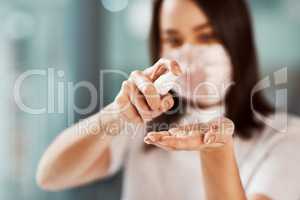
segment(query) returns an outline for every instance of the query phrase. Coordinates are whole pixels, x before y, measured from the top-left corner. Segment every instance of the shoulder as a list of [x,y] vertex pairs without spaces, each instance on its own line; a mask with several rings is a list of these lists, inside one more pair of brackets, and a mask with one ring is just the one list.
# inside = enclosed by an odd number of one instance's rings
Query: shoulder
[[283,132],[276,132],[276,131],[272,134],[277,134],[282,135],[279,140],[276,146],[274,146],[272,151],[273,155],[273,156],[277,155],[279,161],[290,163],[292,159],[293,160],[298,164],[300,164],[300,158],[299,154],[300,150],[300,117],[293,115],[288,115],[287,118],[286,126]]
[[269,138],[278,138],[283,144],[287,143],[288,144],[293,144],[300,148],[299,142],[300,138],[300,117],[292,114],[278,113],[275,114],[269,117],[269,122],[266,126],[266,131],[268,135],[269,133]]
[[258,145],[259,144],[264,144],[261,146],[266,146],[266,144],[281,141],[286,141],[288,144],[289,142],[296,143],[300,138],[300,117],[292,114],[289,114],[281,112],[277,112],[266,117],[261,117],[258,119],[260,123],[263,123],[264,127],[263,129],[259,130],[253,130],[257,133],[252,134],[254,135],[251,139],[247,140],[246,141],[239,138],[235,139],[239,143],[245,143]]
[[[286,115],[287,119],[286,126],[280,130],[276,129],[280,126],[271,127],[272,124],[267,125],[262,136],[257,144],[254,148],[253,159],[255,161],[252,166],[253,168],[250,177],[248,192],[253,194],[256,193],[266,194],[274,199],[294,199],[298,198],[300,194],[298,182],[300,178],[299,165],[300,167],[300,158],[299,154],[300,150],[300,118],[294,115]],[[280,117],[273,121],[275,123],[279,123],[278,120],[285,120],[282,115],[282,113],[278,113],[272,117]]]
[[[255,162],[274,162],[282,164],[289,160],[292,157],[296,157],[298,152],[300,152],[300,117],[294,115],[281,113],[277,113],[272,115],[271,115],[266,119],[262,122],[266,125],[261,131],[253,135],[256,135],[249,140],[245,140],[238,138],[235,139],[235,146],[237,154],[237,158],[243,159],[244,156],[251,155],[251,158],[244,162],[251,162],[255,159]],[[300,165],[300,159],[299,162]]]
[[300,165],[300,158],[299,154],[300,150],[300,117],[290,114],[286,115],[282,113],[277,113],[272,116],[269,116],[270,121],[266,124],[264,129],[260,135],[259,133],[257,138],[252,140],[256,142],[251,142],[252,153],[255,158],[259,160],[260,163],[264,163],[272,168],[272,166],[282,166],[283,168],[287,164],[291,166],[296,166]]
[[272,148],[269,149],[274,153],[279,153],[279,155],[281,155],[285,153],[291,153],[291,151],[300,151],[300,117],[292,114],[282,113],[277,113],[270,116],[264,132],[265,136],[265,143],[267,144],[269,143]]

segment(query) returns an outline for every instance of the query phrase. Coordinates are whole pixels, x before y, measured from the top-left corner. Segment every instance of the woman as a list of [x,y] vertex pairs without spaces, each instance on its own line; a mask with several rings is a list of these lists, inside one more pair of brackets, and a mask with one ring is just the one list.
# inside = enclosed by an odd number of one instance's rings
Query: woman
[[[175,200],[190,199],[247,199],[254,200],[287,199],[292,200],[300,197],[300,187],[297,183],[300,177],[297,167],[300,163],[300,159],[297,153],[300,140],[296,127],[299,122],[298,118],[289,118],[288,133],[282,134],[257,119],[253,113],[267,119],[275,116],[274,111],[259,93],[251,97],[251,92],[258,80],[258,67],[250,20],[245,2],[241,0],[156,0],[154,6],[151,40],[153,62],[162,57],[169,59],[162,59],[143,71],[134,71],[123,84],[115,101],[95,115],[88,118],[64,131],[50,146],[41,159],[37,174],[38,184],[44,189],[54,191],[86,184],[112,175],[123,166],[125,170],[122,199],[171,199]],[[164,95],[160,94],[154,82],[167,73],[171,73],[178,78],[171,92]],[[226,116],[234,122],[235,128],[234,137],[220,134],[222,124],[217,123],[217,131],[213,132],[214,123],[210,120],[219,116]],[[191,125],[183,128],[189,135],[179,136],[181,129],[173,126]],[[210,128],[203,131],[203,122],[208,122]],[[214,91],[218,95],[211,95]]]

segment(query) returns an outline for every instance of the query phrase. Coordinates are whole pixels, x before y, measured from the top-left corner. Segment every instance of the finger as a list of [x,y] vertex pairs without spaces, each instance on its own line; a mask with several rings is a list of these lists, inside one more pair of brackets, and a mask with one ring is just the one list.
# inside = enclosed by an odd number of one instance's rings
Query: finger
[[120,91],[117,96],[116,95],[115,101],[119,110],[122,113],[127,111],[125,110],[127,110],[131,103],[130,104],[129,94],[130,88],[129,90],[129,85],[128,81],[124,81],[122,84]]
[[161,145],[158,143],[161,139],[161,138],[165,136],[169,136],[171,134],[167,131],[162,131],[160,132],[152,132],[148,133],[146,137],[144,138],[144,142],[147,144],[151,144],[156,146],[167,151],[172,151],[173,149],[166,146]]
[[162,58],[151,67],[146,69],[144,72],[153,82],[159,78],[160,76],[168,71],[171,71],[173,74],[178,76],[182,74],[183,73],[179,65],[176,61],[163,58]]
[[155,144],[151,144],[157,146],[157,147],[162,149],[166,151],[174,151],[175,149],[167,147],[168,146],[163,146],[157,143],[153,143]]
[[222,146],[228,142],[230,137],[228,135],[224,135],[211,132],[206,133],[203,140],[204,144],[208,145],[210,147],[215,147]]
[[173,94],[168,93],[168,94],[162,97],[160,110],[163,112],[166,112],[171,109],[174,105],[174,99],[172,95]]
[[124,118],[125,118],[129,121],[137,123],[143,123],[143,120],[142,119],[135,108],[131,103],[126,112],[121,113]]
[[174,100],[172,95],[168,93],[168,94],[162,97],[160,110],[158,111],[152,111],[152,119],[153,119],[170,110],[174,105]]
[[197,150],[204,144],[203,141],[203,135],[201,136],[163,136],[160,141],[157,142],[158,144],[163,146],[169,148],[176,150]]
[[160,100],[160,96],[157,91],[154,85],[148,77],[141,72],[139,71],[135,71],[131,73],[130,80],[133,81],[138,88],[145,97],[147,102],[149,106],[152,110],[159,110],[161,101]]
[[173,74],[178,76],[182,74],[183,73],[178,63],[174,60],[162,58],[162,59],[159,60],[157,64],[159,65],[163,65],[166,69],[167,67],[167,70],[172,72]]
[[123,81],[121,89],[115,100],[117,106],[120,111],[121,116],[127,120],[128,121],[140,123],[142,122],[142,120],[137,111],[131,103],[129,97],[129,93],[130,89],[128,81]]
[[152,67],[146,68],[143,72],[145,75],[149,77],[152,82],[154,82],[158,77],[167,72],[167,68],[162,64],[155,63]]
[[204,143],[209,144],[226,144],[232,137],[234,130],[234,125],[232,121],[227,118],[223,117],[215,119],[208,123],[210,128],[209,132],[206,134],[205,135],[204,139]]
[[161,140],[161,138],[165,136],[169,136],[171,134],[167,131],[163,131],[159,132],[152,132],[148,133],[146,137],[144,139],[145,142],[151,144],[153,144]]
[[[153,119],[170,110],[174,105],[174,100],[172,95],[170,94],[166,94],[168,95],[163,96],[161,102],[161,106],[159,110],[160,111],[151,111],[150,109],[151,115],[151,119]],[[144,99],[144,101],[145,103],[142,104],[146,104],[148,106],[146,102]],[[150,120],[145,120],[147,121],[151,120],[149,119]]]
[[216,133],[218,133],[224,135],[233,135],[234,131],[234,124],[230,119],[223,117],[219,117],[217,118],[212,120],[208,123],[210,128],[210,131]]
[[148,105],[145,99],[145,98],[138,89],[134,83],[131,83],[131,90],[129,96],[131,102],[135,107],[144,122],[148,122],[149,121],[161,113],[160,111],[152,111]]
[[169,131],[172,135],[177,136],[196,136],[203,135],[208,132],[210,127],[209,124],[205,123],[198,123],[196,124],[191,124],[178,127],[170,129]]

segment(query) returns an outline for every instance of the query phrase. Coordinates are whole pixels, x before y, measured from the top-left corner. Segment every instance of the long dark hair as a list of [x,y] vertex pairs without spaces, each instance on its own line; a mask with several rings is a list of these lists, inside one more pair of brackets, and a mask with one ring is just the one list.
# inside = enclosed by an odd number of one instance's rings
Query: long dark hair
[[[250,139],[254,133],[253,129],[260,129],[265,126],[255,118],[254,114],[251,108],[251,91],[259,79],[259,68],[257,54],[253,35],[252,24],[245,0],[193,0],[206,14],[220,42],[225,48],[230,56],[233,68],[233,82],[235,83],[229,90],[226,96],[225,102],[226,108],[226,116],[232,120],[235,124],[236,130],[235,134],[240,137],[246,139]],[[153,63],[159,59],[161,46],[160,39],[160,31],[159,27],[160,19],[160,11],[163,0],[154,0],[153,15],[150,36],[150,46],[151,58]],[[273,112],[273,108],[265,99],[261,93],[256,93],[252,100],[253,105],[256,111],[265,116]],[[148,131],[160,129],[155,129],[159,123],[169,123],[180,117],[180,112],[176,112],[170,115],[165,114],[153,120],[148,124],[156,124],[156,126],[148,126]],[[177,107],[184,107],[184,102],[183,105],[175,95],[175,105],[171,110],[177,109],[179,111],[183,109]]]

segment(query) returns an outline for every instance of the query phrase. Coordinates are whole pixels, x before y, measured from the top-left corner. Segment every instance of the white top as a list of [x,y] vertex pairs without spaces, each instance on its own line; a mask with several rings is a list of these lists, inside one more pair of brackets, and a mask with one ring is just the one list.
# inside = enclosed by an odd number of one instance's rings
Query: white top
[[[143,138],[145,134],[145,127],[140,126],[133,131],[125,131],[115,138],[111,144],[112,158],[112,162],[109,171],[109,176],[114,174],[122,167],[124,167],[124,172],[122,196],[122,200],[163,200],[167,199],[178,200],[204,200],[204,194],[199,155],[197,152],[179,151],[170,152],[157,148],[146,153],[143,148]],[[288,115],[288,128],[286,133],[280,133],[267,126],[259,135],[247,141],[238,138],[234,138],[236,158],[240,172],[242,182],[247,194],[252,194],[257,193],[264,194],[275,200],[300,200],[300,119],[294,116]],[[193,109],[179,122],[182,124],[209,120],[209,118],[215,117],[216,114],[212,114],[205,117],[199,114],[199,110]]]

